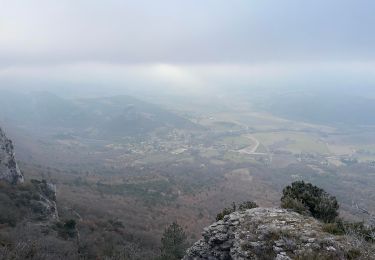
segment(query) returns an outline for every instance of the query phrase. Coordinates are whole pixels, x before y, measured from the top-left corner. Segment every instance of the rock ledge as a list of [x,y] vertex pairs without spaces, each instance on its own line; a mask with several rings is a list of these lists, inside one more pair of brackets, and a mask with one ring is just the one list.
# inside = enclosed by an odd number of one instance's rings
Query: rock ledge
[[203,238],[194,244],[187,252],[183,260],[208,259],[212,260],[217,259],[271,259],[284,260],[293,259],[347,259],[348,252],[352,249],[348,239],[344,236],[337,236],[324,232],[322,228],[323,224],[313,218],[304,216],[288,210],[275,208],[255,208],[240,212],[235,212],[229,215],[225,216],[223,220],[219,221],[204,229]]

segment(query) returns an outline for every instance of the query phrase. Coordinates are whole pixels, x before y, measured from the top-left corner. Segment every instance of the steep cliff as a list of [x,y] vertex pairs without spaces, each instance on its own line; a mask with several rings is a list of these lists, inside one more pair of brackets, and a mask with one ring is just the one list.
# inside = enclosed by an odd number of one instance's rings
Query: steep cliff
[[11,140],[7,138],[3,130],[0,127],[0,181],[2,181],[0,188],[0,224],[7,223],[13,224],[27,217],[31,219],[44,220],[58,219],[58,214],[56,206],[56,186],[45,181],[32,180],[29,182],[24,182],[24,177],[19,168],[16,162],[13,144]]
[[0,127],[0,180],[4,180],[12,184],[17,184],[22,183],[24,182],[24,178],[16,162],[15,157],[12,141],[7,138],[3,130]]
[[354,242],[350,236],[336,236],[324,231],[324,224],[311,217],[303,216],[299,214],[285,209],[267,208],[255,208],[240,212],[235,212],[226,216],[221,220],[204,229],[203,238],[197,242],[188,250],[184,260],[203,259],[208,259],[212,260],[217,259],[275,259],[279,260],[300,259],[375,259],[375,255],[365,255],[359,245]]

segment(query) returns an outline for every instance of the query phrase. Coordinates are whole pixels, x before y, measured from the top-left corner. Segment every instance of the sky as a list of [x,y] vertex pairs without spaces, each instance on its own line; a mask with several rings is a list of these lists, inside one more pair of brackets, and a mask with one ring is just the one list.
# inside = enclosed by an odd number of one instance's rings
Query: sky
[[187,92],[211,91],[217,87],[269,85],[302,84],[327,84],[335,81],[337,85],[360,80],[367,86],[375,83],[375,2],[371,0],[235,0],[228,1],[216,0],[160,0],[156,1],[134,0],[0,0],[0,87],[16,88],[55,87],[88,87],[136,89],[161,88],[166,91]]

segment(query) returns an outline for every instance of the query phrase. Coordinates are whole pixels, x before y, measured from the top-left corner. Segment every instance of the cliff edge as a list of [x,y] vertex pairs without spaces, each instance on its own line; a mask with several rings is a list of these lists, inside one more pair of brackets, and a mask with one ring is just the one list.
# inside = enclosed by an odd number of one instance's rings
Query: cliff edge
[[212,260],[217,259],[275,259],[279,260],[300,259],[375,259],[360,256],[360,251],[350,237],[342,235],[341,236],[333,235],[324,231],[324,224],[311,217],[301,215],[290,210],[274,208],[255,208],[240,212],[237,211],[226,216],[221,220],[204,229],[203,238],[194,244],[187,252],[183,260],[189,260],[208,259]]
[[24,178],[16,162],[15,157],[14,149],[12,141],[7,138],[3,130],[0,127],[0,180],[4,180],[11,184],[17,184],[22,183],[24,182]]
[[[0,181],[4,183],[0,183],[0,210],[4,212],[0,212],[0,224],[7,223],[15,223],[25,216],[31,217],[35,219],[42,220],[58,219],[58,215],[56,203],[56,186],[45,181],[31,180],[28,182],[24,182],[24,177],[17,164],[15,157],[14,149],[12,141],[6,137],[4,132],[0,127]],[[26,211],[31,209],[31,213]],[[12,212],[15,213],[12,217]]]

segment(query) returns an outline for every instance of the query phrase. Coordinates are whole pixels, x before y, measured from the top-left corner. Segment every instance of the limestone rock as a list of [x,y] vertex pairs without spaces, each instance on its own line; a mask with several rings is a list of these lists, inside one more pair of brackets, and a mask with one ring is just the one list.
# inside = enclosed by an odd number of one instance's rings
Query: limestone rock
[[33,208],[38,212],[39,216],[40,219],[45,220],[49,220],[53,219],[55,220],[59,219],[58,214],[56,202],[56,186],[53,184],[49,183],[44,180],[40,181],[36,180],[31,180],[31,183],[37,188],[39,192],[39,196],[38,200],[33,201]]
[[17,184],[22,183],[24,182],[24,178],[16,162],[15,157],[13,145],[12,141],[7,138],[3,130],[0,127],[0,180],[4,180],[12,184]]
[[187,252],[183,260],[214,259],[226,260],[229,259],[275,259],[279,260],[300,259],[347,259],[347,253],[352,247],[345,236],[337,236],[324,232],[322,228],[323,224],[313,218],[304,216],[299,214],[285,209],[271,208],[255,208],[240,212],[235,212],[229,215],[225,216],[223,220],[219,221],[204,229],[203,238],[194,244]]
[[13,188],[13,197],[22,196],[22,190],[27,191],[34,194],[23,204],[31,208],[33,213],[32,215],[39,220],[45,220],[58,219],[58,213],[56,205],[56,186],[45,181],[31,180],[31,183],[24,183],[24,177],[19,168],[16,162],[12,141],[8,139],[0,127],[0,180],[5,181]]

